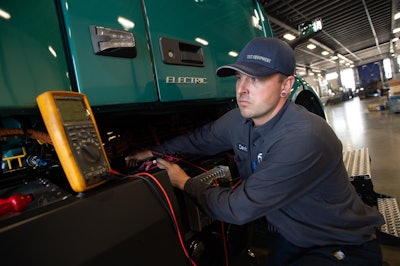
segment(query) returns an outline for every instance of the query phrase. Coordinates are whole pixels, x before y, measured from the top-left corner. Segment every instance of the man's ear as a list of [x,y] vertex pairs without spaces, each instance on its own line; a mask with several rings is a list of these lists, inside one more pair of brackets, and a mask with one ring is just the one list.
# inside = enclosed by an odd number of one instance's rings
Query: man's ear
[[288,76],[284,81],[282,85],[282,91],[285,91],[287,95],[288,94],[289,94],[291,90],[294,83],[294,76]]

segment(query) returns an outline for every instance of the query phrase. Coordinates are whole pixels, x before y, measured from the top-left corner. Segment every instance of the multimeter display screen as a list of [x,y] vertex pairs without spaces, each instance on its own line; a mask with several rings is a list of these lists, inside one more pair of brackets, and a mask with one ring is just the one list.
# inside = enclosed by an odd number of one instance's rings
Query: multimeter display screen
[[90,115],[84,104],[84,102],[80,99],[74,99],[68,98],[70,99],[55,99],[56,104],[63,121],[64,122],[73,122],[86,121],[90,119],[89,115]]

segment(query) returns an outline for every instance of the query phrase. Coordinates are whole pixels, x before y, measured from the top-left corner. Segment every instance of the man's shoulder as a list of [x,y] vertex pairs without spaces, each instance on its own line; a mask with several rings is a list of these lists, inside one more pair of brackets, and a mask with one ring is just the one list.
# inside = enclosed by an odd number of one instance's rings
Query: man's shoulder
[[287,110],[285,113],[287,117],[288,118],[294,121],[299,121],[303,120],[314,121],[318,123],[326,123],[326,120],[320,116],[310,111],[303,106],[295,103],[291,101],[286,109]]

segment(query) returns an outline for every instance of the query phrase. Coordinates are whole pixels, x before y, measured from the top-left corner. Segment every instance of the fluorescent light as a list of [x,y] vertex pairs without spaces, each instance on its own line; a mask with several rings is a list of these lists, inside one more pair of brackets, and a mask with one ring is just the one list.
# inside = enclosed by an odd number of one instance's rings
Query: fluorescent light
[[238,53],[234,51],[230,51],[228,54],[233,57],[237,57],[238,55]]
[[338,78],[338,73],[336,72],[330,72],[332,73],[327,73],[326,76],[326,80],[333,80]]
[[329,54],[329,52],[327,51],[322,51],[321,54],[325,56]]
[[117,20],[123,27],[126,31],[127,30],[134,28],[135,25],[133,21],[130,20],[123,17],[119,16]]
[[295,39],[296,37],[293,35],[289,33],[286,33],[283,37],[288,40],[290,41]]
[[7,12],[1,9],[0,10],[0,17],[3,17],[4,19],[8,19],[7,20],[11,18],[11,15]]
[[397,33],[400,32],[400,28],[395,28],[393,31],[393,33]]
[[395,42],[399,40],[399,37],[396,37],[392,39],[392,42]]
[[298,75],[302,76],[306,75],[306,72],[304,71],[300,71],[299,70]]
[[307,45],[307,48],[311,50],[316,48],[316,45],[315,45],[311,43]]
[[333,60],[337,60],[339,58],[336,56],[332,56],[331,59]]
[[400,12],[397,12],[394,16],[394,20],[396,20],[400,18]]
[[52,55],[56,58],[57,58],[57,54],[53,48],[52,49],[52,45],[51,47],[49,44],[48,49]]
[[209,44],[208,41],[205,40],[201,38],[197,37],[196,39],[195,37],[195,41],[199,42],[200,44],[207,45]]

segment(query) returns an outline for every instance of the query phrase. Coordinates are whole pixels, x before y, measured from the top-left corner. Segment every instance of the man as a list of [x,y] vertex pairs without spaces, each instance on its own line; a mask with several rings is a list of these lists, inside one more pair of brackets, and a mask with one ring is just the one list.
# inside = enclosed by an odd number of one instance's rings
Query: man
[[[379,212],[363,203],[349,181],[342,157],[342,144],[326,121],[287,99],[294,82],[295,60],[294,52],[286,43],[273,38],[256,38],[247,44],[240,54],[236,63],[220,67],[216,74],[221,77],[236,75],[236,94],[238,109],[232,110],[217,120],[189,134],[177,137],[153,149],[164,154],[174,154],[178,152],[212,154],[234,149],[235,159],[243,182],[234,189],[211,186],[190,178],[178,165],[162,159],[157,159],[158,167],[167,170],[172,185],[191,195],[212,218],[234,224],[243,224],[264,217],[277,228],[279,236],[268,258],[268,265],[361,265],[381,265],[382,257],[380,247],[375,236],[375,229],[385,222]],[[128,161],[142,159],[153,156],[149,150],[127,158]]]

